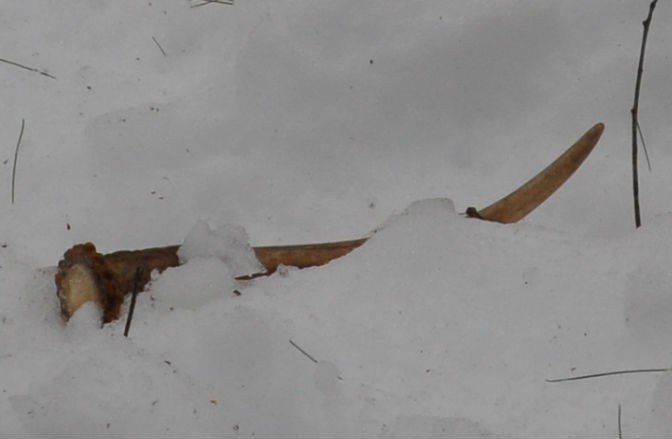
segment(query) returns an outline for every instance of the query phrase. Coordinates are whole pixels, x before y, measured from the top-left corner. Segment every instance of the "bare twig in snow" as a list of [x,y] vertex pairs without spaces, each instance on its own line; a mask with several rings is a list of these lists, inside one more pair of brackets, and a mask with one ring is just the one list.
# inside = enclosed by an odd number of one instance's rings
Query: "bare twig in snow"
[[140,289],[141,279],[143,274],[143,270],[141,266],[138,266],[136,269],[135,280],[128,314],[124,332],[124,336],[128,337],[129,332],[132,319],[136,302],[137,295]]
[[304,350],[293,341],[291,340],[289,340],[290,344],[294,347],[300,352],[316,364],[318,363],[318,361]]
[[632,122],[632,157],[633,179],[633,196],[636,229],[641,226],[641,218],[639,200],[639,189],[637,159],[638,152],[637,141],[638,129],[641,136],[641,130],[639,126],[638,115],[639,98],[643,71],[645,49],[653,12],[658,0],[654,0],[650,3],[648,16],[643,22],[643,34],[637,73],[633,106],[631,110]]
[[191,6],[191,8],[195,8],[204,6],[206,5],[216,3],[214,4],[233,5],[233,0],[203,0],[202,2]]
[[33,72],[48,77],[52,79],[57,79],[52,75],[50,74],[45,71],[41,71],[35,68],[31,67],[15,62],[6,59],[0,58],[0,62],[1,62]]
[[12,172],[11,191],[11,203],[14,204],[15,198],[15,183],[16,169],[18,158],[18,153],[24,132],[25,126],[25,119],[22,118],[21,126],[19,135],[16,146],[15,151],[13,166]]
[[152,39],[159,49],[165,58],[167,55],[165,51],[157,40],[153,35],[152,38]]
[[650,172],[652,168],[648,152],[641,127],[638,121],[637,125],[637,128],[640,140],[641,140],[643,149],[647,163],[647,166]]
[[602,377],[616,375],[633,374],[638,373],[644,373],[665,372],[672,371],[672,369],[668,368],[653,368],[651,369],[640,369],[626,370],[606,372],[594,374],[572,377],[567,378],[551,379],[547,379],[546,382],[553,383],[569,381],[574,381],[586,379]]

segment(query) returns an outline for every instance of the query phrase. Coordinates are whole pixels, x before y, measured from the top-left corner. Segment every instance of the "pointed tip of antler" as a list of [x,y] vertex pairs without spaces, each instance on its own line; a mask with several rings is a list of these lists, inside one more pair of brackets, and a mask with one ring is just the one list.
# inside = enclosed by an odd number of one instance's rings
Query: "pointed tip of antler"
[[511,223],[519,221],[535,209],[553,194],[577,170],[593,149],[599,140],[605,128],[604,123],[597,123],[591,128],[575,143],[551,164],[534,177],[510,194],[480,211],[470,207],[466,212],[467,216],[501,223]]

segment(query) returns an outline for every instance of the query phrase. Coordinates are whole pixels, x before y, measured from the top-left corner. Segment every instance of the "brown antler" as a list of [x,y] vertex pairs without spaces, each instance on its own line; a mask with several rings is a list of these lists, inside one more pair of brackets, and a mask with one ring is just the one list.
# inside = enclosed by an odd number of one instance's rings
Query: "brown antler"
[[[67,251],[59,264],[55,280],[63,317],[67,321],[79,307],[90,300],[97,303],[103,308],[103,322],[109,322],[118,318],[125,295],[133,289],[137,267],[143,268],[140,288],[146,285],[153,270],[162,270],[179,265],[177,253],[179,246],[173,246],[132,251],[120,251],[104,255],[97,252],[93,243],[77,244]],[[479,211],[474,208],[467,209],[466,216],[504,223],[516,222],[531,212],[557,190],[574,172],[594,148],[604,129],[604,125],[599,123],[592,128],[553,163],[514,192],[491,205]],[[330,261],[345,255],[366,242],[368,238],[347,241],[300,245],[259,247],[252,248],[257,258],[265,268],[266,272],[242,274],[238,279],[248,279],[272,273],[282,264],[301,268],[324,265]]]
[[514,223],[523,218],[535,209],[553,194],[579,167],[587,157],[597,143],[604,130],[604,124],[598,123],[589,130],[572,146],[546,168],[515,191],[480,211],[472,207],[467,209],[467,216],[502,223]]

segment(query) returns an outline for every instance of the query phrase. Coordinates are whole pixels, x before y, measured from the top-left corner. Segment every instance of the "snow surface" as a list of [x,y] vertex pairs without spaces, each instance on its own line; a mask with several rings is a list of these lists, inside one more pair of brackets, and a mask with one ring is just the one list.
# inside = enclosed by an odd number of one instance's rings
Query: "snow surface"
[[[212,437],[618,437],[617,407],[621,404],[623,437],[672,437],[672,373],[635,374],[551,384],[546,379],[625,369],[670,367],[672,320],[670,169],[669,81],[672,11],[664,2],[656,9],[647,52],[640,115],[654,171],[640,173],[644,228],[634,231],[630,195],[629,118],[641,28],[650,1],[359,1],[320,2],[258,0],[191,8],[188,1],[60,0],[57,7],[33,0],[5,0],[1,17],[2,58],[50,73],[55,79],[0,62],[1,209],[0,216],[0,437],[109,436]],[[123,320],[99,329],[99,310],[85,305],[65,326],[60,317],[51,268],[70,245],[91,240],[104,252],[181,243],[186,237],[185,264],[158,275],[139,298],[129,339],[123,337]],[[518,225],[502,225],[467,219],[457,213],[493,202],[545,166],[593,124],[601,121],[608,127],[599,145],[580,171],[553,198]],[[315,269],[286,268],[270,277],[240,283],[232,278],[253,266],[247,245],[270,245],[358,238],[370,234],[371,240],[345,257]],[[21,118],[26,120],[16,174],[16,203],[10,204],[12,164]]]

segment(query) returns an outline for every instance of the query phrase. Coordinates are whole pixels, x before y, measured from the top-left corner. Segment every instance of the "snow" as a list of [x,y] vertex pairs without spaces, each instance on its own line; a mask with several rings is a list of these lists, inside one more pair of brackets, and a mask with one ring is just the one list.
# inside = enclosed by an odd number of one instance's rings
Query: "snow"
[[259,273],[265,271],[263,266],[257,261],[253,250],[249,243],[249,238],[244,226],[228,223],[213,229],[205,220],[198,220],[189,232],[178,250],[178,256],[181,262],[189,263],[198,258],[212,258],[220,260],[235,275],[245,275]]
[[[670,8],[656,8],[647,51],[640,115],[654,171],[640,173],[644,228],[633,230],[628,122],[642,24],[650,2],[568,1],[276,2],[268,0],[191,8],[188,1],[64,0],[53,10],[36,1],[9,1],[4,4],[0,35],[7,44],[0,57],[50,72],[56,79],[1,63],[0,154],[3,205],[0,229],[0,437],[114,436],[369,437],[618,437],[617,408],[621,405],[623,437],[672,437],[672,373],[631,374],[552,384],[545,380],[624,369],[672,367],[670,271],[672,216],[669,204],[668,128]],[[68,246],[92,240],[102,252],[181,243],[182,265],[156,275],[138,299],[129,337],[123,337],[124,319],[100,328],[100,310],[84,305],[66,325],[60,320],[52,269]],[[500,225],[461,216],[467,206],[483,207],[528,180],[599,120],[607,125],[601,142],[577,174],[545,204],[518,224]],[[235,276],[258,271],[249,246],[332,241],[367,236],[370,240],[347,256],[315,269],[284,268],[270,277],[238,282]],[[27,119],[17,167],[15,204],[10,204],[12,161],[21,118]]]

